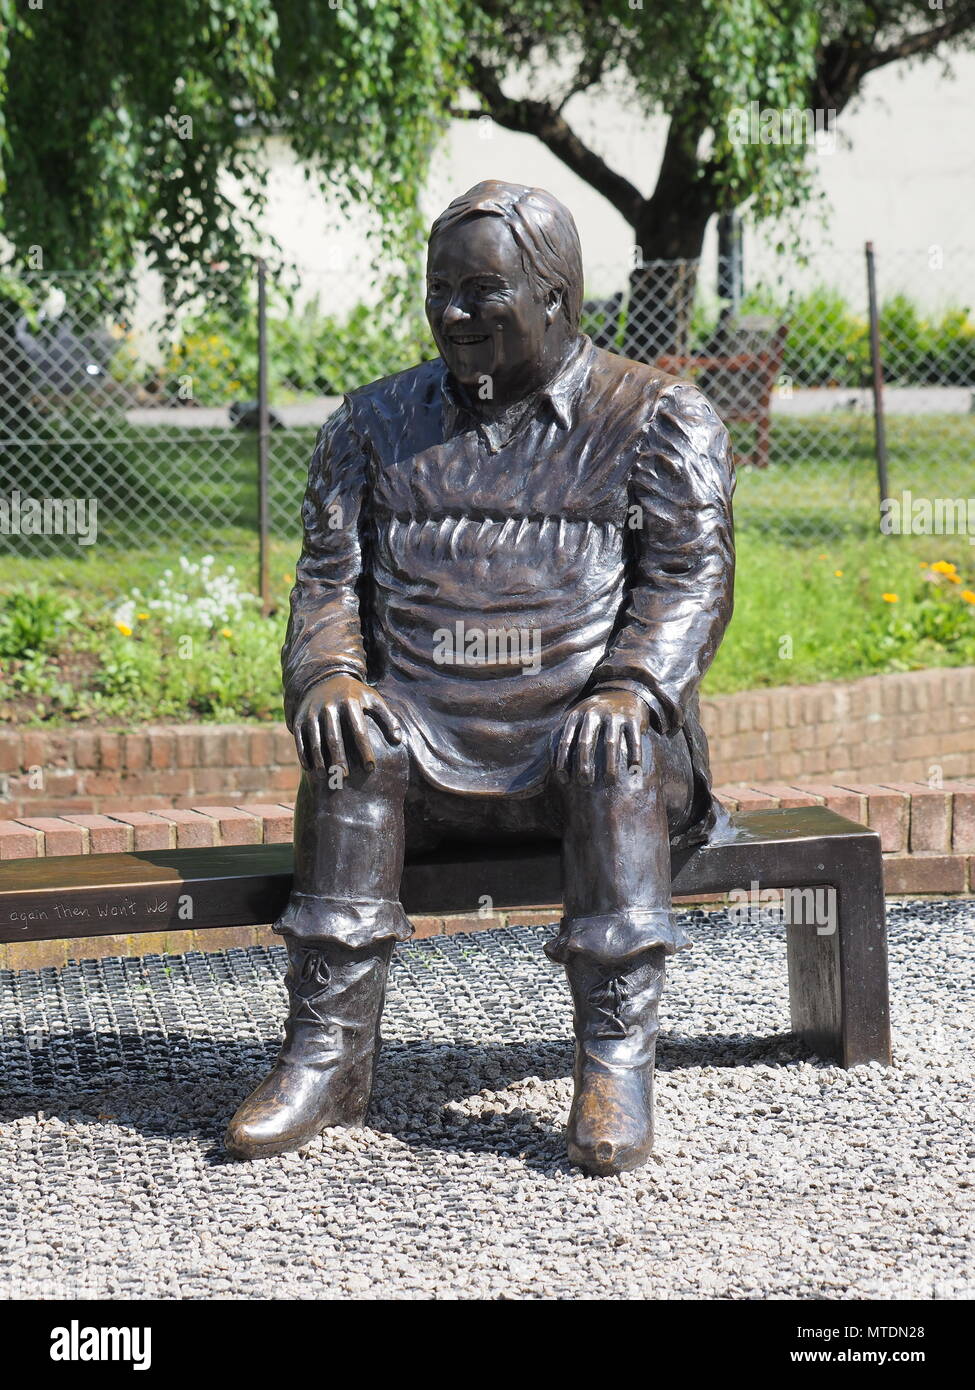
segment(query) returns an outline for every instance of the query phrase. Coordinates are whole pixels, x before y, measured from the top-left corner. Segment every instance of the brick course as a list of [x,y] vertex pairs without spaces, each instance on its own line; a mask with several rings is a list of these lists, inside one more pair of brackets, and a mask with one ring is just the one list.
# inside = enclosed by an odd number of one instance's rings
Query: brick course
[[[706,697],[701,703],[703,721],[709,735],[715,784],[753,789],[773,783],[794,788],[823,782],[864,799],[858,787],[886,788],[951,779],[975,781],[975,668],[958,668],[869,677],[861,680]],[[18,820],[69,814],[84,815],[199,807],[207,801],[233,806],[291,801],[298,790],[299,771],[291,737],[282,726],[235,725],[150,726],[136,730],[32,729],[0,731],[0,818]],[[915,835],[934,852],[945,833],[935,801],[917,812]],[[885,829],[891,851],[902,849],[893,820]],[[970,832],[965,827],[975,813],[962,806],[961,839]]]

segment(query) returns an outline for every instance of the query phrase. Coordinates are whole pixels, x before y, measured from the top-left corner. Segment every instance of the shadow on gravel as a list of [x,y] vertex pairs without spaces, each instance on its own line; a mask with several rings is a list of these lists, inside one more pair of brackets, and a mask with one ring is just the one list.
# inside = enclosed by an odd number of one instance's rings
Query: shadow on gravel
[[[85,1126],[111,1122],[150,1137],[201,1137],[215,1141],[209,1161],[224,1162],[220,1143],[225,1122],[271,1064],[278,1046],[173,1033],[92,1034],[79,1030],[65,1035],[7,1035],[4,1095],[0,1101],[0,1123],[38,1114]],[[385,1044],[369,1118],[370,1127],[415,1147],[516,1154],[529,1161],[551,1164],[561,1155],[562,1134],[523,1109],[494,1113],[508,1087],[533,1078],[545,1083],[571,1076],[573,1044],[568,1036],[559,1040],[491,1043],[395,1042]],[[658,1068],[662,1073],[703,1066],[723,1068],[790,1065],[806,1055],[794,1035],[762,1036],[716,1034],[696,1037],[666,1036],[658,1047]],[[490,1111],[461,1113],[451,1108],[483,1093]]]

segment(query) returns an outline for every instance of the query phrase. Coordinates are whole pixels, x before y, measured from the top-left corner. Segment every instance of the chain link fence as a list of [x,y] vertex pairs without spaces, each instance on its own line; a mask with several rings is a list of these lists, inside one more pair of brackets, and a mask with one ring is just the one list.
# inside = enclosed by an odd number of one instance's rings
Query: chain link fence
[[[740,467],[735,513],[739,529],[760,530],[788,541],[823,543],[843,535],[876,533],[881,519],[866,260],[864,253],[825,252],[749,286],[735,304],[720,298],[699,264],[656,262],[628,271],[615,295],[587,302],[587,328],[601,344],[697,381],[730,427]],[[975,253],[932,247],[915,253],[877,254],[879,352],[883,377],[882,408],[888,494],[931,498],[975,498]],[[720,266],[717,280],[727,286],[735,277]]]
[[[170,319],[142,286],[138,297],[86,275],[59,275],[55,291],[41,274],[0,280],[0,550],[22,554],[55,553],[67,543],[89,544],[91,501],[97,503],[97,540],[103,544],[196,553],[225,546],[258,548],[257,300],[236,313],[215,308],[209,296]],[[736,303],[718,297],[713,279],[695,262],[591,268],[591,282],[616,288],[586,301],[583,326],[599,344],[698,381],[729,423],[740,461],[737,524],[798,544],[877,530],[879,504],[866,273],[863,255],[825,252],[746,288]],[[890,493],[929,497],[975,498],[975,252],[936,249],[888,256],[878,247],[879,326]],[[267,514],[273,539],[297,544],[299,508],[315,434],[344,391],[432,355],[417,283],[416,303],[398,315],[385,310],[374,288],[334,269],[303,276],[297,295],[270,295],[267,325],[270,419]]]
[[134,300],[131,292],[80,273],[58,275],[55,290],[43,275],[0,279],[0,548],[32,555],[61,552],[66,543],[90,544],[79,519],[91,520],[98,542],[117,547],[152,546],[196,547],[225,539],[252,544],[257,510],[253,437],[234,425],[227,407],[243,392],[233,351],[214,334],[203,338],[194,331],[192,318],[168,325],[161,307]]

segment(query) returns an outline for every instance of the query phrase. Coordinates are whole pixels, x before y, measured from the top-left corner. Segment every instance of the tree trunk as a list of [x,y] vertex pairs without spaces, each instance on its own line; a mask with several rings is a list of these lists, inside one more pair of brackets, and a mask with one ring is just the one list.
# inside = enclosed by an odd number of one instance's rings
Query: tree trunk
[[657,260],[635,268],[630,274],[626,324],[622,351],[625,356],[634,360],[649,363],[666,354],[685,354],[688,349],[690,324],[693,311],[698,275],[697,260]]
[[719,208],[707,167],[701,163],[697,151],[703,128],[700,119],[679,120],[672,118],[655,193],[641,205],[635,223],[636,243],[629,287],[629,298],[623,354],[638,361],[651,362],[663,354],[686,354],[704,236],[710,218]]

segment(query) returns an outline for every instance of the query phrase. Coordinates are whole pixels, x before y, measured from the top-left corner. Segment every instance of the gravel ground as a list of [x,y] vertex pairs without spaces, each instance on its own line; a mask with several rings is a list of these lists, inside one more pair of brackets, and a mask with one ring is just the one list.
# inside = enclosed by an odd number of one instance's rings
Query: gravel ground
[[544,929],[524,928],[423,941],[398,950],[391,979],[384,1058],[369,1130],[328,1132],[302,1153],[247,1166],[227,1160],[219,1148],[223,1125],[274,1053],[283,998],[281,949],[100,962],[0,976],[4,1096],[0,1134],[0,1291],[6,1297],[302,1298],[971,1298],[975,1293],[972,1253],[972,1012],[975,903],[947,902],[898,905],[889,911],[896,1067],[843,1070],[803,1055],[788,1029],[786,973],[781,929],[732,927],[724,914],[686,913],[696,947],[677,958],[665,996],[658,1076],[658,1147],[648,1167],[616,1179],[589,1179],[565,1162],[562,1129],[572,1093],[570,1024],[565,979],[541,954]]

